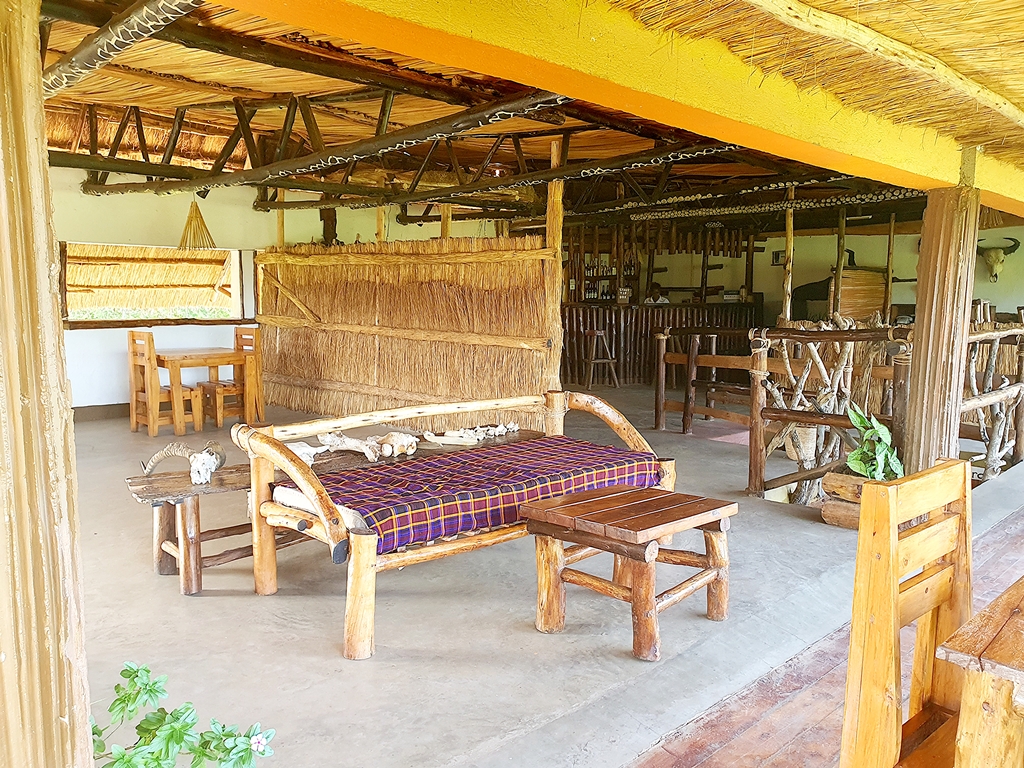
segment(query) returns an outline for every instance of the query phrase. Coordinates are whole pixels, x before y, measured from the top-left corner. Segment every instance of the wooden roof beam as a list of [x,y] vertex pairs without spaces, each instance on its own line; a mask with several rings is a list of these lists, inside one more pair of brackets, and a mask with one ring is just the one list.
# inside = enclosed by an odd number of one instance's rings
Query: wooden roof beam
[[[403,204],[432,201],[444,198],[456,199],[481,192],[502,190],[516,187],[543,184],[554,180],[580,178],[617,173],[621,171],[672,162],[734,150],[735,146],[709,145],[705,144],[693,146],[671,145],[613,158],[572,164],[509,176],[491,178],[454,187],[408,192],[396,195],[385,195],[385,201],[389,204]],[[379,204],[379,201],[346,201],[350,207],[363,207]]]
[[412,126],[381,136],[374,136],[305,156],[233,173],[212,175],[192,180],[118,184],[94,188],[90,185],[83,186],[83,191],[99,194],[121,194],[135,192],[175,193],[182,192],[195,192],[216,187],[258,184],[274,181],[270,186],[285,187],[275,181],[291,176],[315,173],[356,160],[375,156],[463,133],[473,129],[515,117],[527,116],[534,112],[564,103],[567,98],[544,91],[535,91],[505,98],[448,116]]
[[129,8],[106,21],[97,31],[83,40],[75,49],[47,68],[43,73],[43,84],[44,96],[48,98],[73,85],[104,66],[113,58],[143,40],[147,39],[200,6],[203,0],[139,0]]

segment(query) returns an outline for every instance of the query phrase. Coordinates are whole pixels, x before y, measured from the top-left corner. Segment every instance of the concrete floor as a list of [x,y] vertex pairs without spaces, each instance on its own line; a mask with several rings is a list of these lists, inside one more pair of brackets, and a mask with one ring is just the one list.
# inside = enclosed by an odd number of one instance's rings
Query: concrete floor
[[[312,541],[280,552],[279,594],[260,598],[252,593],[251,560],[204,571],[204,593],[189,598],[179,595],[176,577],[157,577],[152,570],[150,509],[132,500],[122,479],[138,473],[139,462],[172,439],[167,430],[158,440],[129,430],[123,419],[76,424],[89,669],[96,715],[103,713],[123,661],[147,662],[156,673],[169,675],[170,704],[194,701],[203,722],[210,717],[245,726],[256,720],[278,731],[269,765],[395,768],[410,766],[620,766],[631,761],[666,734],[849,620],[856,533],[822,524],[814,510],[746,498],[746,446],[649,429],[653,419],[650,389],[600,390],[641,428],[659,454],[678,458],[678,490],[739,501],[741,514],[733,518],[730,619],[718,624],[704,618],[703,593],[661,615],[662,661],[651,664],[632,658],[629,606],[569,585],[566,631],[546,636],[534,630],[535,588],[534,549],[530,538],[380,575],[377,582],[376,657],[351,663],[340,656],[346,569],[332,565],[326,549]],[[974,497],[975,529],[978,534],[1015,509],[1022,495],[1006,489],[1020,484],[1014,471],[980,488]],[[203,522],[206,527],[244,521],[244,496],[240,493],[203,498]],[[592,416],[569,414],[567,434],[616,445],[616,437]],[[242,460],[226,432],[209,429],[184,439],[195,447],[215,438],[231,450],[230,463]],[[688,570],[659,565],[659,584],[676,583]],[[610,573],[611,556],[599,556],[582,564],[589,571]],[[270,407],[269,418],[279,423],[302,418]],[[710,436],[709,426],[697,421],[697,431]]]

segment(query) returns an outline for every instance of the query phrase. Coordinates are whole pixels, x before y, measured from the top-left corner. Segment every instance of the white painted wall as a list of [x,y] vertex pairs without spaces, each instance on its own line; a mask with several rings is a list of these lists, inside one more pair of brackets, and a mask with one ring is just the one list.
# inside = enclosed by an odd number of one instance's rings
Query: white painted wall
[[[87,173],[71,169],[50,169],[56,236],[61,240],[92,243],[178,246],[192,199],[192,195],[128,195],[99,197],[82,194],[79,187]],[[127,329],[65,331],[65,345],[74,406],[126,403],[128,399],[127,362]],[[214,188],[205,200],[197,198],[206,223],[218,247],[246,251],[264,248],[276,244],[277,213],[262,213],[252,210],[254,191],[250,188]],[[233,346],[231,326],[170,326],[152,328],[157,348]],[[358,234],[363,242],[374,240],[376,229],[376,210],[338,210],[338,238],[351,244]],[[323,236],[318,210],[299,210],[286,213],[285,236],[287,242],[305,242]],[[394,220],[394,209],[388,224],[388,239],[426,239],[440,235],[439,223],[403,227]],[[454,222],[452,230],[455,236],[493,236],[493,225],[488,222]],[[243,280],[250,294],[245,313],[252,317],[252,254],[244,260]],[[207,376],[204,369],[183,372],[183,382],[189,384]],[[109,183],[138,179],[111,175]]]

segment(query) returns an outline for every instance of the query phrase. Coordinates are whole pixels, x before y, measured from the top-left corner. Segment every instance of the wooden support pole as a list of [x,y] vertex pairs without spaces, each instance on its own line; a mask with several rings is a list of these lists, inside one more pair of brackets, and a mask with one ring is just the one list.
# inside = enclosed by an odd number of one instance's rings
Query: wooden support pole
[[909,344],[903,343],[903,350],[892,356],[893,368],[892,419],[892,429],[893,443],[897,450],[900,457],[905,461],[906,451],[906,440],[911,356]]
[[682,420],[682,434],[691,434],[696,394],[696,383],[698,358],[700,343],[700,335],[694,334],[689,337],[688,352],[686,371],[686,379],[684,383],[684,408]]
[[[1024,401],[1016,404],[1014,411],[1014,419],[1015,441],[1011,458],[1013,465],[1024,461]],[[1019,340],[1017,348],[1017,382],[1020,383],[1024,382],[1024,338]]]
[[[283,248],[285,245],[285,209],[280,209],[276,211],[277,219],[276,242],[278,248]],[[282,203],[285,199],[285,190],[278,188],[277,200]]]
[[452,204],[440,204],[440,214],[441,218],[440,223],[440,235],[442,239],[447,239],[451,237],[452,211]]
[[376,242],[381,243],[385,242],[387,238],[387,212],[388,210],[386,206],[381,206],[376,209]]
[[923,224],[920,256],[917,269],[918,279],[914,349],[910,372],[909,400],[904,464],[909,475],[931,467],[939,457],[959,456],[958,436],[966,361],[966,350],[973,283],[981,195],[973,186],[973,171],[968,184],[930,191]]
[[85,656],[75,459],[71,407],[58,298],[54,289],[59,260],[51,221],[39,46],[40,6],[31,0],[10,0],[0,5],[0,219],[0,435],[0,619],[0,763],[4,766],[82,768],[93,765]]
[[764,423],[762,412],[766,404],[766,392],[763,384],[767,376],[767,360],[768,344],[764,340],[756,339],[751,342],[752,349],[750,374],[751,380],[748,474],[748,482],[747,493],[754,496],[764,496],[765,446]]
[[[555,258],[543,261],[544,283],[545,325],[550,341],[550,348],[545,362],[542,386],[547,390],[561,390],[560,370],[563,335],[561,308],[563,293],[563,274],[562,265],[564,210],[564,180],[556,179],[547,184],[546,231],[545,245],[554,252]],[[557,168],[562,159],[561,140],[551,142],[550,159],[552,168]],[[595,230],[595,252],[597,247]]]
[[833,284],[833,293],[832,312],[839,315],[841,311],[841,295],[843,271],[846,260],[845,250],[846,240],[846,207],[840,207],[839,214],[837,241],[837,256]]
[[891,213],[888,234],[886,269],[884,292],[884,307],[883,322],[888,323],[891,319],[893,271],[896,228],[896,213]]
[[666,426],[665,405],[665,385],[666,367],[664,359],[667,347],[668,337],[660,332],[656,337],[656,363],[655,394],[655,429],[664,430]]
[[[786,320],[792,320],[793,261],[795,240],[794,225],[794,212],[792,208],[787,208],[785,212],[785,247],[784,264],[782,317]],[[795,187],[790,187],[787,191],[786,199],[792,201],[795,196]]]
[[749,233],[746,238],[745,255],[745,284],[747,301],[753,301],[754,285],[754,274],[755,236]]

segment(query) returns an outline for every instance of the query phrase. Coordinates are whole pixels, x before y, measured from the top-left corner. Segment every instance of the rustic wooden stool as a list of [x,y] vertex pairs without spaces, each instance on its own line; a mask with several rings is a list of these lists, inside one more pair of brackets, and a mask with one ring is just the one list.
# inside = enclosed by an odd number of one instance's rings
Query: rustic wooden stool
[[[586,330],[584,335],[588,338],[587,353],[584,360],[587,380],[586,386],[588,390],[592,389],[594,370],[595,365],[607,365],[615,388],[619,388],[619,382],[617,376],[617,363],[608,343],[605,331],[601,330]],[[597,358],[597,342],[599,337],[601,340],[606,358]]]
[[[632,604],[633,655],[642,660],[655,661],[660,657],[659,613],[706,587],[708,619],[719,621],[727,619],[728,593],[728,568],[727,535],[730,517],[738,511],[735,503],[655,489],[620,485],[522,504],[519,515],[527,520],[527,530],[536,536],[538,587],[536,628],[543,633],[562,632],[565,621],[565,581]],[[677,585],[657,595],[655,585],[656,562],[699,568],[699,572]],[[604,551],[616,555],[613,580],[604,579],[566,566]],[[661,548],[659,544],[669,545],[674,533],[697,528],[703,530],[706,553]],[[566,548],[563,542],[572,542],[575,546]]]

